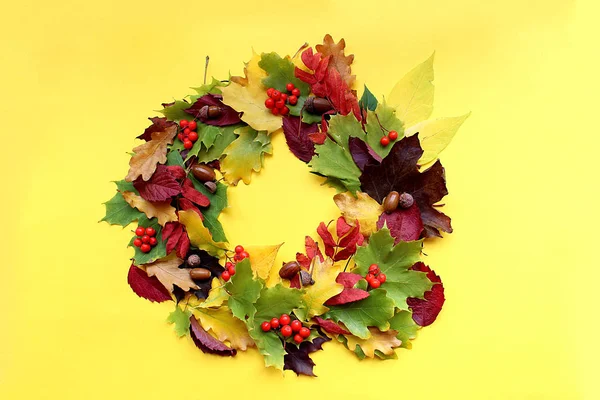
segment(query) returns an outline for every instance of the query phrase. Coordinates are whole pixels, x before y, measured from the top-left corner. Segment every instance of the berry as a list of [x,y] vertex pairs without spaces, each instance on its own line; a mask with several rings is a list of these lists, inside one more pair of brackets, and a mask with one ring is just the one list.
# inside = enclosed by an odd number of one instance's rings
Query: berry
[[282,325],[289,325],[291,321],[291,320],[290,316],[286,314],[282,314],[279,319],[279,320]]
[[139,236],[143,236],[145,233],[145,229],[142,227],[138,227],[135,232],[136,235]]
[[156,246],[158,242],[156,238],[157,237],[150,237],[150,239],[149,243],[152,247]]
[[249,258],[249,253],[245,251],[244,251],[240,253],[239,254],[242,259]]
[[387,279],[386,275],[384,274],[380,274],[377,276],[377,280],[381,281],[379,282],[381,283],[385,283]]
[[235,248],[235,253],[239,253],[238,254],[243,252],[244,251],[244,247],[240,245],[237,245]]
[[191,133],[191,129],[189,128],[185,128],[183,131],[184,136],[186,136],[190,134]]
[[296,105],[298,101],[298,97],[293,95],[288,97],[288,103],[291,105]]
[[373,278],[369,283],[370,286],[375,289],[380,287],[381,283],[377,278]]
[[177,136],[180,141],[183,141],[184,139],[184,138],[183,134],[179,133]]
[[292,92],[295,88],[295,85],[292,83],[288,83],[286,86],[286,88],[288,92]]
[[187,120],[181,120],[180,122],[180,126],[181,128],[185,128],[189,125],[189,121]]
[[265,100],[265,107],[269,109],[273,109],[275,105],[275,100],[271,99],[273,98],[269,98]]
[[377,264],[374,264],[370,265],[368,272],[375,275],[376,274],[379,272],[379,268]]
[[193,131],[188,135],[188,139],[192,142],[196,142],[198,138],[198,134],[194,131]]
[[227,268],[228,273],[229,271],[230,276],[231,276],[235,275],[236,271],[234,266],[231,266]]
[[156,230],[152,227],[147,227],[145,230],[145,234],[149,236],[155,236],[156,232]]
[[285,337],[287,337],[291,336],[293,332],[291,327],[288,325],[284,325],[281,329],[281,334]]
[[393,130],[388,133],[388,137],[391,141],[395,141],[398,137],[398,132],[394,130]]
[[390,142],[390,139],[386,136],[385,136],[380,139],[380,144],[384,147],[388,146]]
[[273,115],[278,115],[280,114],[280,110],[277,108],[273,108],[271,111]]
[[306,327],[302,327],[299,332],[298,334],[303,338],[308,338],[310,335],[310,329]]
[[268,96],[271,97],[273,93],[273,91],[276,89],[272,88],[268,88],[266,93],[267,93]]
[[272,95],[270,97],[275,100],[279,100],[281,95],[281,93],[277,90],[273,90]]
[[375,278],[374,274],[370,273],[368,273],[365,278],[367,282],[369,282]]
[[289,108],[286,106],[284,106],[284,107],[280,109],[280,114],[283,115],[287,115],[289,112]]
[[191,131],[192,131],[196,130],[197,126],[197,125],[196,121],[193,120],[189,122],[188,127]]
[[291,92],[293,96],[299,97],[301,94],[299,89],[298,88],[294,88]]
[[143,235],[141,239],[143,243],[149,243],[150,241],[150,236],[148,235]]
[[282,93],[280,97],[280,100],[284,100],[282,101],[286,102],[288,98],[288,95],[284,93]]
[[297,344],[300,344],[303,340],[302,336],[301,336],[298,334],[296,334],[293,339]]
[[235,254],[234,259],[237,262],[244,260],[243,259],[240,254]]
[[224,281],[228,281],[230,278],[230,273],[227,271],[223,271],[221,275],[221,277]]
[[284,107],[285,105],[285,101],[280,99],[281,100],[279,100],[275,103],[275,107],[280,109]]
[[302,327],[302,323],[298,320],[293,320],[290,325],[293,331],[294,332],[298,332],[300,331]]
[[234,264],[230,262],[226,262],[225,267],[226,269],[230,269],[229,268],[234,266]]
[[133,246],[139,247],[141,246],[143,242],[142,241],[140,238],[136,238],[133,243],[135,245]]
[[280,324],[278,319],[276,318],[272,318],[270,322],[271,327],[272,329],[276,329],[279,328]]
[[185,139],[187,140],[184,140],[183,144],[185,149],[189,149],[188,150],[192,148],[193,147],[193,143],[189,140]]
[[264,332],[268,332],[271,328],[270,322],[269,321],[265,321],[261,324],[261,328]]
[[144,253],[146,253],[150,252],[151,248],[151,246],[149,244],[145,243],[140,246],[140,250]]

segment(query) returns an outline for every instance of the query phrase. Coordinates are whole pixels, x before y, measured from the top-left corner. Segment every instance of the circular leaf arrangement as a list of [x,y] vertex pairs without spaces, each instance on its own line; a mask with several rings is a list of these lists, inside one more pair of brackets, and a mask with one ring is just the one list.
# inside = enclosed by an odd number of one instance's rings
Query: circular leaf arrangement
[[[332,339],[341,343],[360,358],[397,358],[396,347],[409,349],[418,329],[434,322],[444,303],[444,289],[440,277],[420,260],[424,240],[452,232],[450,218],[439,211],[440,201],[447,193],[444,170],[438,158],[467,116],[431,119],[433,96],[433,55],[402,78],[384,101],[380,101],[365,87],[359,101],[351,68],[354,56],[345,54],[345,40],[336,43],[329,35],[314,49],[305,45],[292,57],[271,53],[255,54],[245,67],[245,76],[213,81],[193,89],[197,92],[184,99],[163,105],[162,116],[150,118],[152,124],[138,137],[143,143],[133,149],[126,179],[116,182],[118,192],[106,204],[105,222],[126,227],[136,223],[129,245],[135,250],[127,281],[137,295],[155,302],[174,301],[174,310],[168,318],[178,336],[189,336],[200,350],[222,356],[235,356],[237,351],[255,347],[264,357],[266,366],[292,370],[298,374],[314,376],[310,354]],[[272,154],[270,135],[282,129],[291,152],[339,193],[333,197],[342,215],[335,221],[321,222],[312,236],[306,236],[305,249],[283,265],[274,264],[280,245],[258,246],[229,245],[218,215],[227,205],[227,189],[242,180],[246,184],[262,169],[264,154]]]

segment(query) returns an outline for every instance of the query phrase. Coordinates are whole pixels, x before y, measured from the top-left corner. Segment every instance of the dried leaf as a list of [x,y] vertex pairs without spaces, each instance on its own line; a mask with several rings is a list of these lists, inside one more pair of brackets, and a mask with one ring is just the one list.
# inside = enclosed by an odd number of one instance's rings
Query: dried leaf
[[178,257],[185,258],[188,252],[190,245],[190,241],[186,231],[183,225],[178,222],[168,222],[162,231],[162,240],[166,242],[166,252],[170,253],[175,250]]
[[273,286],[281,280],[278,273],[279,269],[275,265],[275,260],[279,250],[283,243],[280,244],[269,246],[246,246],[246,250],[250,255],[250,261],[252,269],[259,278],[265,280],[268,287]]
[[148,218],[157,218],[160,225],[163,226],[168,222],[177,221],[177,216],[175,208],[170,205],[170,202],[154,202],[152,203],[135,194],[134,192],[122,192],[123,197],[127,203],[145,213]]
[[348,146],[351,154],[352,158],[361,171],[363,171],[366,165],[374,165],[379,164],[382,160],[381,156],[374,151],[367,143],[360,139],[356,137],[350,137]]
[[344,288],[341,293],[328,299],[325,303],[326,306],[332,306],[345,304],[361,300],[369,297],[369,293],[364,290],[356,288]]
[[172,293],[175,285],[185,291],[192,289],[197,289],[198,287],[192,280],[189,274],[189,270],[178,268],[184,262],[176,256],[175,253],[171,253],[166,257],[146,265],[146,271],[149,276],[156,276],[161,283]]
[[197,205],[203,207],[207,207],[210,205],[210,201],[208,197],[202,193],[196,190],[193,184],[191,179],[188,178],[184,180],[182,187],[182,196],[191,201]]
[[166,154],[168,145],[173,143],[173,139],[177,133],[177,125],[167,126],[164,131],[151,133],[151,140],[133,149],[134,154],[129,161],[130,168],[125,180],[129,182],[133,181],[141,175],[142,179],[146,181],[149,180],[156,169],[158,164],[164,164],[167,160]]
[[169,121],[167,118],[153,117],[148,120],[152,121],[152,125],[145,129],[144,133],[136,137],[143,140],[148,141],[152,140],[152,133],[165,131],[166,129],[175,125],[174,121]]
[[361,234],[368,236],[377,230],[377,222],[379,217],[383,212],[383,206],[376,201],[367,194],[362,192],[357,192],[355,197],[348,193],[341,193],[334,196],[334,201],[348,222],[355,225],[357,220],[361,228]]
[[315,317],[314,319],[320,327],[322,327],[324,331],[325,331],[332,334],[346,334],[350,335],[350,332],[343,328],[338,324],[331,320],[327,319],[327,320],[319,317]]
[[351,88],[355,80],[355,76],[351,74],[351,65],[354,59],[354,55],[346,56],[344,52],[346,44],[344,39],[342,39],[336,44],[331,35],[327,34],[323,40],[323,44],[316,45],[315,47],[317,51],[326,57],[331,56],[328,68],[336,69],[337,71],[348,86]]
[[236,350],[228,347],[223,343],[207,333],[193,316],[190,317],[191,327],[191,336],[196,346],[206,353],[210,353],[225,356],[236,356]]
[[127,281],[131,288],[138,296],[154,302],[162,302],[172,300],[171,294],[169,292],[156,277],[151,277],[143,270],[131,264],[128,275]]
[[213,278],[211,284],[211,288],[205,300],[198,305],[199,308],[209,308],[213,307],[217,308],[222,306],[225,301],[229,298],[229,294],[225,290],[221,282],[218,278]]

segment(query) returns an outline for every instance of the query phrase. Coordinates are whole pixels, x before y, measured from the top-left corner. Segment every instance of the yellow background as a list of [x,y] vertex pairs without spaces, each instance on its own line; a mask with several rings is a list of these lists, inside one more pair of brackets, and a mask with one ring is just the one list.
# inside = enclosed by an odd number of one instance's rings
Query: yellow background
[[[0,399],[146,399],[259,398],[588,399],[600,398],[596,383],[598,370],[597,271],[598,183],[598,50],[597,9],[576,1],[468,0],[440,1],[170,1],[37,1],[3,2],[0,29],[1,196],[0,359]],[[264,368],[257,351],[243,352],[233,359],[204,355],[187,338],[178,340],[165,320],[172,304],[152,304],[135,296],[126,284],[130,231],[95,223],[104,215],[101,203],[114,195],[113,181],[126,175],[128,152],[160,103],[189,94],[188,86],[201,84],[205,54],[211,55],[210,75],[239,74],[252,49],[292,54],[305,40],[315,45],[328,31],[337,39],[343,36],[356,59],[353,71],[378,96],[385,94],[404,73],[436,51],[435,117],[473,112],[443,156],[450,192],[444,209],[453,219],[455,234],[426,245],[427,261],[444,279],[447,301],[435,325],[422,330],[411,351],[401,350],[397,361],[359,361],[340,345],[331,343],[315,356],[317,380]],[[281,134],[273,135],[275,153],[250,185],[230,189],[231,206],[222,218],[232,244],[272,244],[285,241],[279,261],[291,258],[320,221],[337,217],[332,193],[288,152]]]

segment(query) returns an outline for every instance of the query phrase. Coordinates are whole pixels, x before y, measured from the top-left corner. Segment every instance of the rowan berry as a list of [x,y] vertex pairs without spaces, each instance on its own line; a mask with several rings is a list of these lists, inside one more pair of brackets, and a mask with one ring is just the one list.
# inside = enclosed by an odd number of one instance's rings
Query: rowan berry
[[386,136],[385,136],[380,139],[380,144],[384,147],[388,146],[390,142],[390,139]]
[[291,92],[295,89],[295,85],[292,83],[287,83],[286,88],[288,92]]
[[271,327],[270,322],[268,321],[264,321],[261,325],[261,329],[265,332],[266,332],[270,331]]
[[279,320],[282,325],[289,325],[291,321],[291,320],[290,316],[286,314],[282,314],[279,319]]
[[279,328],[280,324],[278,319],[276,318],[272,318],[270,322],[271,327],[272,329],[276,329]]
[[388,133],[388,138],[392,141],[393,141],[397,140],[398,136],[398,132],[394,130],[393,130]]

